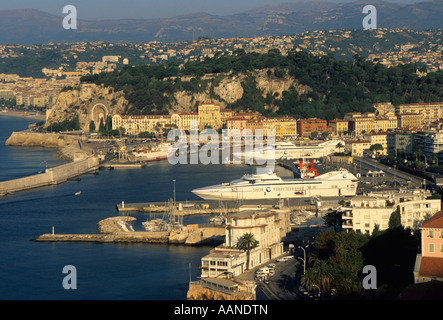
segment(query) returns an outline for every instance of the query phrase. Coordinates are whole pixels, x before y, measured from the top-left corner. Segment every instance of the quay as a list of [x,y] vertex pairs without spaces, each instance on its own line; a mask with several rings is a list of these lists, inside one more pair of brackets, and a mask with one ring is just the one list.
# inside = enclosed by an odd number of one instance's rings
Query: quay
[[37,242],[86,242],[109,243],[158,243],[173,244],[196,245],[218,245],[224,241],[225,230],[223,226],[200,227],[197,225],[191,225],[168,231],[135,231],[130,224],[137,219],[129,216],[118,216],[105,219],[97,223],[98,227],[99,233],[95,234],[57,234],[53,232],[41,235],[33,240]]
[[48,169],[43,173],[38,174],[12,180],[0,182],[0,196],[3,196],[17,192],[50,185],[56,185],[67,181],[84,174],[94,172],[99,169],[99,158],[91,156],[79,160]]
[[[177,201],[177,209],[176,214],[181,216],[203,214],[227,214],[234,213],[239,211],[240,206],[247,205],[259,206],[262,205],[271,205],[278,206],[283,204],[293,210],[314,210],[318,208],[319,203],[323,206],[330,205],[334,207],[336,206],[341,198],[337,198],[325,199],[321,199],[321,204],[317,199],[305,198],[301,198],[285,199],[280,201],[275,199],[252,200],[234,201],[224,201],[221,203],[218,201]],[[121,213],[139,212],[144,213],[160,213],[167,212],[170,208],[167,202],[126,203],[123,201],[116,205],[117,211]]]

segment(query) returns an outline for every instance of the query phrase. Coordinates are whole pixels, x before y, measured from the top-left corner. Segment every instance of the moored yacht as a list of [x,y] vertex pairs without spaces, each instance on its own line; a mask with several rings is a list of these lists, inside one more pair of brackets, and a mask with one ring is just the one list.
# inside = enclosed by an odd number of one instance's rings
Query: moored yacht
[[283,179],[274,173],[245,175],[239,179],[234,180],[230,182],[196,189],[192,190],[193,193],[206,200],[241,200],[264,199],[289,198],[299,198],[320,196],[323,197],[346,196],[355,196],[357,188],[358,180],[352,173],[345,169],[340,169],[310,178]]

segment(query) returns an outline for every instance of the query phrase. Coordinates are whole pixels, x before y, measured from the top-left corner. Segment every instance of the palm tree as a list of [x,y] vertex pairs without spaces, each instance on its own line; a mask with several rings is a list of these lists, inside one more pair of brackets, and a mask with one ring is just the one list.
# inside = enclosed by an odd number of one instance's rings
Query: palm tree
[[250,251],[257,247],[258,247],[259,241],[257,241],[252,233],[245,233],[241,238],[240,236],[237,246],[238,249],[246,251],[247,255],[246,271],[247,270],[249,269]]
[[340,141],[338,144],[337,142],[336,148],[340,150],[339,151],[341,151],[341,149],[345,147]]

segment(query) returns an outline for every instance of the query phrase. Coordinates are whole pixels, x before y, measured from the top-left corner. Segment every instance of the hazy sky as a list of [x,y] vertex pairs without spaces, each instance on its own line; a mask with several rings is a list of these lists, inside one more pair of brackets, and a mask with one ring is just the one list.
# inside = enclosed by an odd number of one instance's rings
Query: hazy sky
[[[221,15],[236,13],[266,4],[274,4],[288,2],[297,2],[293,0],[207,0],[1,0],[0,6],[0,10],[13,9],[32,8],[55,14],[62,15],[62,10],[65,5],[72,5],[76,6],[77,10],[78,19],[94,20],[109,19],[124,19],[128,18],[143,19],[172,17],[173,16],[198,12],[206,12],[210,14]],[[407,3],[418,2],[422,0],[384,0],[390,2],[398,2]],[[354,0],[325,0],[332,2],[351,2]]]

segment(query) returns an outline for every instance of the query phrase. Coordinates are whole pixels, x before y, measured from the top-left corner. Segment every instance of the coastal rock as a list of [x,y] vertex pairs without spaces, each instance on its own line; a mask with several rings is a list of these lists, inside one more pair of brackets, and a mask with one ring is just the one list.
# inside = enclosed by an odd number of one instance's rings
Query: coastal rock
[[186,245],[194,245],[200,243],[202,239],[202,234],[201,230],[197,229],[198,230],[192,230],[187,238],[185,242]]
[[74,139],[72,136],[59,134],[51,134],[28,132],[13,132],[10,136],[5,143],[5,145],[10,146],[33,146],[52,147],[57,148],[66,146],[74,141]]

